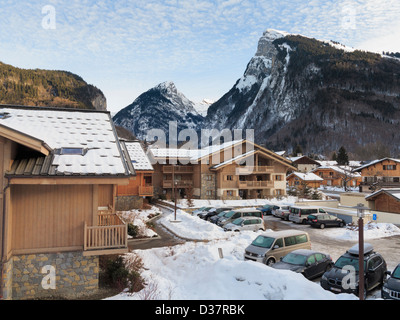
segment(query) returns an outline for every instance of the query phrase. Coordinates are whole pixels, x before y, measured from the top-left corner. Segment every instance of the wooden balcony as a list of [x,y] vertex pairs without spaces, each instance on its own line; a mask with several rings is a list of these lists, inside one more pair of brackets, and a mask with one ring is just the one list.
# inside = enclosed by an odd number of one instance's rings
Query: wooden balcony
[[86,221],[84,225],[84,249],[83,256],[98,255],[119,254],[128,253],[128,247],[127,226],[116,214],[110,213],[100,213],[98,216],[98,226],[88,226]]
[[241,189],[260,188],[273,188],[274,186],[274,182],[272,181],[239,181],[239,188]]
[[192,166],[163,166],[163,173],[168,173],[172,174],[174,172],[175,174],[192,173],[194,172],[194,170]]
[[263,174],[274,173],[274,167],[272,166],[246,166],[242,167],[238,167],[236,170],[236,174],[241,175],[259,174]]
[[139,196],[153,196],[153,187],[151,186],[139,186]]
[[[193,187],[194,183],[192,180],[175,180],[175,187],[178,188],[184,188]],[[165,188],[169,189],[173,188],[173,181],[169,180],[164,180],[163,183],[163,188]]]

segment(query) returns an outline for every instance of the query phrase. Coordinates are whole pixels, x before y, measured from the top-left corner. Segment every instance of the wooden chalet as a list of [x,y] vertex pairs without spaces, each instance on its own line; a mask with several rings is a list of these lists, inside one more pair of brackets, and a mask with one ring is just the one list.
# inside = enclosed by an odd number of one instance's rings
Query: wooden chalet
[[129,185],[119,185],[117,189],[117,210],[122,211],[127,211],[133,209],[137,209],[142,207],[144,198],[150,198],[154,196],[153,187],[153,177],[154,169],[141,144],[139,141],[129,141],[121,140],[120,143],[130,171],[135,174],[130,179]]
[[269,198],[286,195],[286,175],[288,171],[296,170],[288,159],[258,145],[246,140],[237,140],[196,150],[182,149],[168,149],[150,148],[155,173],[153,182],[156,194],[163,194],[172,197],[175,187],[182,198],[188,190],[192,190],[194,198],[205,199],[236,199]]
[[[98,288],[99,255],[127,253],[127,226],[115,213],[115,198],[118,185],[128,184],[132,174],[126,165],[110,114],[106,112],[11,106],[0,106],[0,160],[1,204],[0,208],[1,270],[1,279],[0,294],[3,299],[23,299],[38,298],[49,295],[64,296],[74,296],[92,291]],[[42,281],[50,267],[54,272],[54,287],[49,289]]]
[[290,187],[294,187],[300,189],[304,188],[306,185],[307,187],[316,189],[320,188],[321,184],[324,180],[319,176],[313,173],[308,173],[294,172],[289,175],[288,174],[287,180],[288,184]]
[[360,187],[360,191],[365,192],[373,192],[382,188],[400,188],[400,159],[390,158],[384,158],[382,159],[376,160],[366,164],[354,170],[354,172],[357,172],[361,174],[362,180]]
[[323,180],[321,184],[324,186],[333,187],[344,187],[345,185],[348,187],[357,187],[361,182],[361,175],[358,173],[352,171],[352,168],[348,167],[330,166],[321,166],[311,172],[315,174],[322,178]]

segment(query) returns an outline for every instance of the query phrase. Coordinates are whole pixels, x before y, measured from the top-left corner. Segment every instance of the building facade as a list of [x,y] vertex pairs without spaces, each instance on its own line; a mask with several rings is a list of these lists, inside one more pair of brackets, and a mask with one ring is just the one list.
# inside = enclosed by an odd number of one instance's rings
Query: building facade
[[286,158],[246,140],[240,140],[196,150],[149,148],[155,172],[153,181],[155,193],[170,198],[174,197],[176,191],[179,197],[185,197],[189,191],[193,194],[193,198],[206,199],[235,199],[270,198],[286,195],[286,175],[289,170],[296,170]]
[[124,253],[128,251],[127,242],[127,227],[115,213],[115,199],[118,184],[128,184],[131,175],[124,160],[115,130],[109,113],[103,112],[26,107],[2,106],[0,110],[0,182],[1,186],[0,225],[1,248],[0,255],[0,291],[1,299],[36,299],[51,296],[76,298],[98,289],[100,255]]

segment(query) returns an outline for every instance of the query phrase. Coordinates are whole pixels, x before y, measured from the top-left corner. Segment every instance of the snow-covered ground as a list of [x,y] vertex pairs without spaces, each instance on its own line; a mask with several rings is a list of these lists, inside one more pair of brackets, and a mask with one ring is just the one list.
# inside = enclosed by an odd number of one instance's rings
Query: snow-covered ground
[[[131,255],[138,255],[142,258],[144,265],[142,276],[148,285],[141,291],[132,295],[124,292],[108,299],[112,300],[141,300],[145,299],[166,300],[321,300],[356,300],[357,296],[346,294],[337,295],[323,289],[318,283],[307,280],[299,274],[290,271],[274,269],[262,264],[243,260],[243,254],[245,249],[256,237],[259,232],[225,232],[220,228],[195,216],[178,209],[176,219],[173,211],[164,214],[160,220],[161,224],[180,237],[199,241],[189,241],[182,245],[172,247],[143,250],[136,250],[126,255],[127,259]],[[400,229],[390,224],[370,224],[365,227],[365,239],[374,239],[400,234]],[[357,239],[358,233],[356,229],[343,228],[339,229],[334,229],[325,230],[327,237],[350,240]],[[294,199],[282,199],[282,203],[290,202]],[[223,253],[223,258],[220,257],[219,252]],[[228,205],[229,201],[223,204]]]

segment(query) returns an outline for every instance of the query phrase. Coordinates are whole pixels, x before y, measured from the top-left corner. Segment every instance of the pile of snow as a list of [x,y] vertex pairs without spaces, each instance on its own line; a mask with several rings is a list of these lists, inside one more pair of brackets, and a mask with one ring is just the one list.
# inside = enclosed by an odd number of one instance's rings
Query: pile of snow
[[228,234],[223,231],[223,229],[214,224],[205,221],[194,215],[191,215],[181,209],[177,209],[176,216],[176,221],[174,212],[166,213],[164,215],[160,220],[161,225],[162,225],[172,232],[178,236],[182,238],[193,240],[205,240],[228,239]]
[[[400,235],[400,229],[394,225],[390,223],[380,223],[370,222],[364,226],[364,240],[370,240],[393,236]],[[333,238],[341,240],[347,240],[358,241],[358,227],[349,225],[342,229],[338,228],[331,229],[325,233],[327,237]]]
[[[140,292],[133,294],[123,293],[108,299],[113,300],[131,299],[136,300],[141,300],[147,297],[157,300],[300,300],[358,300],[354,295],[344,294],[337,295],[325,290],[318,284],[306,279],[301,275],[291,271],[274,269],[263,264],[244,260],[243,256],[244,250],[255,238],[256,234],[249,232],[245,232],[238,234],[230,234],[230,239],[201,243],[189,242],[183,245],[167,248],[160,248],[143,251],[139,250],[126,255],[138,255],[142,258],[145,268],[141,274],[148,286]],[[220,258],[218,249],[222,249],[223,259]]]
[[[161,210],[157,207],[153,206],[151,208],[146,210],[136,209],[128,211],[124,211],[118,212],[120,216],[126,223],[130,223],[138,227],[138,238],[143,238],[143,237],[147,238],[156,237],[157,233],[153,230],[147,227],[146,223],[154,217],[162,214]],[[131,238],[130,236],[127,237]]]
[[[210,200],[194,199],[192,208],[211,207],[220,207],[224,206],[241,207],[260,207],[267,204],[272,205],[294,205],[298,201],[297,197],[288,196],[282,199],[275,198],[270,200],[262,199],[251,199],[247,200],[243,199],[239,200]],[[178,208],[185,209],[189,208],[187,204],[187,200],[183,199],[184,200],[178,200],[177,205]],[[175,204],[171,201],[164,201],[172,205]]]

